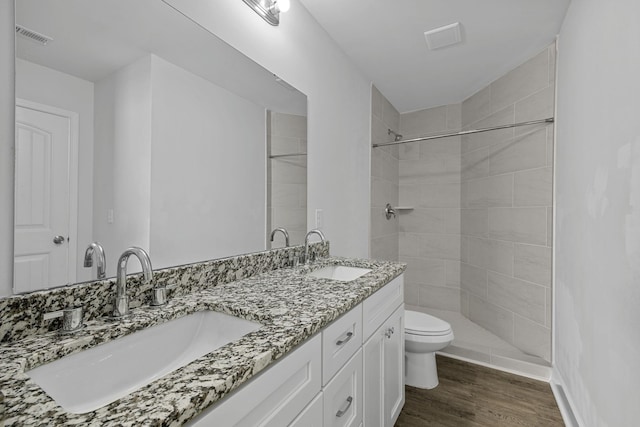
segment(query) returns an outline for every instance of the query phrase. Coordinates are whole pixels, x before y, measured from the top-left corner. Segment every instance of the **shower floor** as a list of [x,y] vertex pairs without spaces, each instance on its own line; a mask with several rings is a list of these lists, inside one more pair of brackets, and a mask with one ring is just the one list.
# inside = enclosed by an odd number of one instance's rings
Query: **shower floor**
[[437,353],[447,356],[456,358],[486,366],[544,381],[549,381],[551,374],[551,368],[549,362],[541,358],[527,354],[468,319],[458,312],[449,311],[406,305],[405,309],[426,313],[442,319],[450,324],[454,333],[454,340],[447,348]]

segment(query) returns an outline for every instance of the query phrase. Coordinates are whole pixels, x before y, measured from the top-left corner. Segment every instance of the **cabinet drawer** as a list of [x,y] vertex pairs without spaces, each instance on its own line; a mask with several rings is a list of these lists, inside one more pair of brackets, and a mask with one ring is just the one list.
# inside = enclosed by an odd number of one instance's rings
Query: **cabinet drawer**
[[324,389],[323,394],[324,418],[324,427],[340,427],[351,426],[356,427],[361,424],[363,411],[362,404],[362,351],[360,349],[344,366],[329,383]]
[[285,426],[292,422],[296,417],[321,390],[321,336],[317,335],[309,341],[250,381],[221,402],[206,410],[189,425],[203,427],[214,425],[227,426],[271,426],[276,427]]
[[323,427],[323,393],[321,392],[316,397],[296,418],[288,427]]
[[328,326],[322,333],[322,361],[323,365],[322,380],[322,384],[326,385],[330,380],[346,362],[360,347],[362,343],[362,304],[351,310]]
[[403,302],[403,291],[404,275],[400,275],[372,295],[363,302],[363,338],[362,343],[364,343],[382,324]]

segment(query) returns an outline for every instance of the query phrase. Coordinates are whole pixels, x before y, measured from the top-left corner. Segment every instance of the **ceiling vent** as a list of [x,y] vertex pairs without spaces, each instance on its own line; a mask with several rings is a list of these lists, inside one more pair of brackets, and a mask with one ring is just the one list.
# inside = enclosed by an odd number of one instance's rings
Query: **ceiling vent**
[[16,32],[18,35],[43,45],[47,45],[53,38],[39,33],[35,31],[31,30],[19,25],[16,25]]
[[424,32],[424,35],[429,49],[432,50],[438,49],[450,46],[461,42],[462,38],[461,39],[460,23],[456,22],[448,25]]

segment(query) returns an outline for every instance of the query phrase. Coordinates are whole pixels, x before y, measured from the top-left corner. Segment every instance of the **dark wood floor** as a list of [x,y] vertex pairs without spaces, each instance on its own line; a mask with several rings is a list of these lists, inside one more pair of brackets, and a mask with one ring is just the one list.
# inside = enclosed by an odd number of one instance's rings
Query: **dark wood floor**
[[561,416],[549,384],[477,365],[442,356],[437,356],[440,385],[431,391],[406,386],[406,402],[395,427],[439,426],[464,427],[489,426],[564,426]]

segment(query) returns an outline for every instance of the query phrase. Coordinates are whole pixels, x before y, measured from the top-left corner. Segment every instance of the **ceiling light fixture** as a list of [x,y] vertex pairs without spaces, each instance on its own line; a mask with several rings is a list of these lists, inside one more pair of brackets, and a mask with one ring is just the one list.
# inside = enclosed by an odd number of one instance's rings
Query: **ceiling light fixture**
[[290,0],[242,0],[260,16],[271,25],[275,26],[279,26],[279,15],[288,11],[290,7]]

